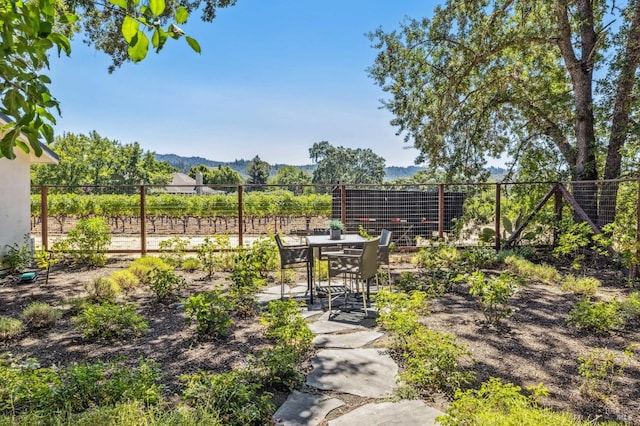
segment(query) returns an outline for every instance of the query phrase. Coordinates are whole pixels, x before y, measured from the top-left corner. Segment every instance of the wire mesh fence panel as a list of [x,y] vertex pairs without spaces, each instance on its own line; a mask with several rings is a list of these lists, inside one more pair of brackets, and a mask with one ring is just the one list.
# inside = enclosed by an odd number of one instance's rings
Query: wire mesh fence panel
[[[392,241],[399,246],[420,246],[440,238],[459,246],[495,245],[555,245],[566,223],[584,222],[605,232],[610,246],[623,253],[629,264],[636,257],[638,242],[638,181],[603,181],[603,182],[468,184],[302,185],[292,186],[201,186],[168,192],[166,187],[142,186],[108,187],[50,187],[34,190],[32,197],[32,235],[38,248],[46,238],[49,248],[54,242],[63,240],[82,218],[102,217],[107,222],[111,236],[110,251],[160,251],[173,238],[179,237],[188,241],[187,250],[194,250],[206,237],[219,236],[228,238],[233,247],[278,232],[289,239],[300,238],[327,229],[331,219],[343,220],[347,232],[379,235],[384,228],[392,232]],[[43,220],[42,198],[46,200],[47,221]],[[38,191],[45,190],[45,197]]]

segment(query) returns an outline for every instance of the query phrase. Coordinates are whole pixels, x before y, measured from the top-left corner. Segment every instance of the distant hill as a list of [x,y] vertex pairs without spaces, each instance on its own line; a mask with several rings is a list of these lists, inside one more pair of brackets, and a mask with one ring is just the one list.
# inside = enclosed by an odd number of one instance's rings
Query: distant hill
[[[186,173],[194,166],[203,165],[210,167],[227,166],[241,174],[242,176],[246,177],[246,169],[250,160],[236,160],[233,162],[226,162],[210,160],[202,157],[184,157],[174,154],[156,154],[156,159],[160,161],[166,161],[181,172]],[[388,181],[400,178],[408,178],[420,171],[425,169],[423,167],[415,166],[400,167],[398,166],[385,167],[385,181]],[[499,180],[499,177],[505,173],[505,169],[493,167],[488,168],[493,180]],[[312,175],[316,167],[313,163],[308,165],[294,166]],[[271,175],[275,175],[278,169],[286,165],[284,164],[274,164],[271,169]]]

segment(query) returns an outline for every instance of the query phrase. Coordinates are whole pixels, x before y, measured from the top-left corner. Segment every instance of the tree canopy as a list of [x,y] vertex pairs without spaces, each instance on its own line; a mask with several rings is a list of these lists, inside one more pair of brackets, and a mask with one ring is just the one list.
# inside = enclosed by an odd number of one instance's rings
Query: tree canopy
[[[417,162],[427,162],[428,167],[471,178],[483,175],[486,157],[508,156],[523,178],[570,178],[583,181],[621,177],[625,144],[630,140],[636,145],[640,131],[635,119],[638,112],[638,66],[640,62],[640,2],[636,0],[620,1],[590,0],[449,0],[444,7],[436,7],[432,19],[408,19],[399,30],[386,33],[380,29],[369,35],[379,53],[369,73],[389,96],[382,104],[395,115],[391,123],[421,152]],[[605,222],[611,218],[617,186],[604,186],[598,202],[595,186],[585,185],[575,187],[574,192],[588,214]]]
[[243,178],[239,173],[228,166],[209,167],[204,165],[192,166],[188,173],[189,176],[195,179],[197,172],[201,172],[203,176],[203,184],[218,185],[223,185],[227,184],[236,185],[243,183]]
[[269,177],[270,169],[271,168],[270,164],[260,159],[260,157],[256,155],[247,165],[246,174],[248,175],[247,180],[248,184],[262,185],[266,184]]
[[385,175],[385,159],[377,155],[370,149],[335,147],[331,145],[326,141],[322,141],[313,145],[309,150],[310,157],[317,165],[316,171],[314,170],[312,182],[315,184],[334,184],[338,183],[365,184],[379,184],[383,182]]
[[[186,22],[191,11],[201,7],[203,20],[213,20],[217,8],[233,6],[237,0],[149,0],[142,3],[138,0],[110,0],[106,2],[97,2],[90,0],[41,0],[37,1],[21,0],[0,0],[0,102],[0,112],[9,117],[13,121],[0,128],[0,157],[15,158],[14,148],[41,155],[40,139],[44,138],[47,143],[53,142],[53,125],[56,121],[55,115],[60,113],[59,104],[48,88],[52,80],[42,71],[49,68],[49,55],[56,49],[58,54],[71,55],[70,37],[82,27],[91,44],[113,57],[114,65],[111,70],[126,60],[139,61],[145,58],[151,47],[158,53],[168,40],[184,38],[193,50],[200,53],[200,46],[196,40],[187,36],[179,26]],[[21,133],[29,140],[28,144],[17,139]]]
[[168,184],[171,180],[171,173],[176,170],[167,163],[156,160],[153,152],[143,150],[137,142],[130,144],[122,144],[117,141],[104,138],[94,131],[86,135],[80,134],[66,133],[55,138],[51,146],[60,157],[60,162],[55,165],[34,165],[31,169],[32,185],[137,185],[141,183],[152,184]]

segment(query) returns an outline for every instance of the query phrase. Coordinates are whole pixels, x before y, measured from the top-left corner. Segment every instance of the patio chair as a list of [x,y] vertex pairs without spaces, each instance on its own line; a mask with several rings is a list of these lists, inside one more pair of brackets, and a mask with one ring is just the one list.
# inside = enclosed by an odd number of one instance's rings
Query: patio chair
[[[392,234],[392,231],[386,229],[382,229],[380,236],[380,242],[377,251],[377,262],[379,266],[386,266],[387,277],[387,281],[389,285],[389,288],[391,288],[390,260],[390,246]],[[379,277],[377,273],[375,274],[376,286],[376,290],[380,289],[379,288]],[[346,252],[357,253],[359,249],[350,249]]]
[[[306,245],[284,245],[279,234],[275,234],[275,239],[278,247],[281,263],[280,273],[281,271],[281,299],[284,298],[284,273],[285,269],[299,268],[303,266],[306,268],[307,274],[307,282],[309,279],[309,247]],[[291,297],[291,286],[289,286],[289,297]]]
[[[332,284],[331,279],[339,275],[343,275],[347,278],[355,282],[356,293],[359,289],[359,283],[363,282],[362,294],[364,311],[367,310],[366,301],[369,291],[369,280],[375,276],[377,269],[377,251],[380,241],[380,236],[365,242],[361,250],[346,250],[343,252],[335,252],[327,253],[329,268],[329,273],[328,286],[317,288],[317,294],[326,294],[328,298],[328,308],[331,313],[333,299],[343,294],[346,301],[351,288],[345,284],[339,285]],[[365,292],[364,283],[366,283],[366,294]]]

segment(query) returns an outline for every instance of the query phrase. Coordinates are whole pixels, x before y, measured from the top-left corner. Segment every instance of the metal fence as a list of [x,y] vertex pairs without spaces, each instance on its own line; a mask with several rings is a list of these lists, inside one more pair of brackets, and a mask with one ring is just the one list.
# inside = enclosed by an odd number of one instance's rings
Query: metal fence
[[431,240],[443,239],[459,246],[487,245],[497,248],[519,244],[556,245],[561,222],[571,219],[586,222],[597,234],[606,223],[605,230],[616,237],[618,244],[632,244],[636,252],[638,243],[639,185],[637,180],[557,183],[553,182],[468,184],[284,186],[264,185],[165,187],[148,186],[86,187],[46,186],[35,188],[32,197],[32,234],[37,246],[49,248],[54,241],[65,237],[81,218],[99,216],[107,218],[112,230],[111,252],[145,253],[158,251],[161,241],[177,237],[186,238],[192,250],[208,235],[227,235],[233,246],[243,246],[258,238],[277,232],[290,239],[310,234],[328,226],[330,219],[341,219],[349,232],[365,232],[374,236],[384,229],[391,229],[396,246],[409,248],[422,246]]

